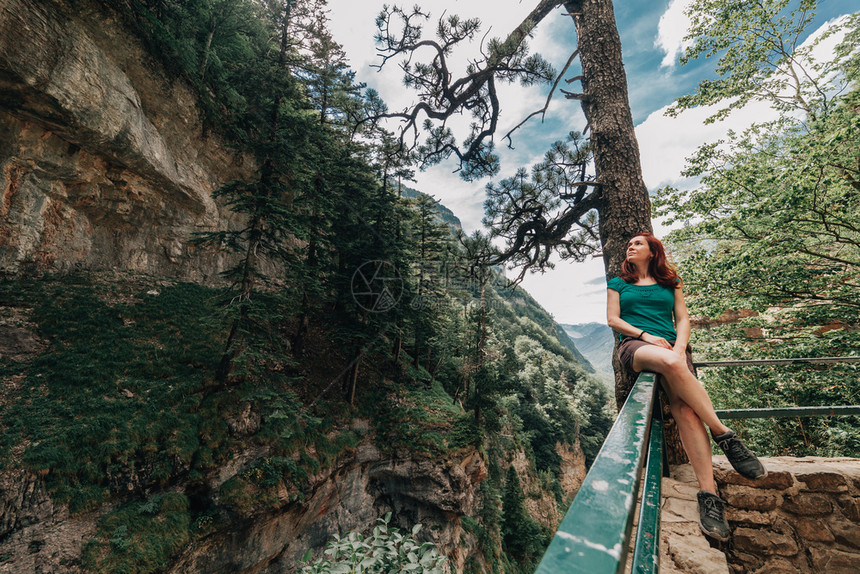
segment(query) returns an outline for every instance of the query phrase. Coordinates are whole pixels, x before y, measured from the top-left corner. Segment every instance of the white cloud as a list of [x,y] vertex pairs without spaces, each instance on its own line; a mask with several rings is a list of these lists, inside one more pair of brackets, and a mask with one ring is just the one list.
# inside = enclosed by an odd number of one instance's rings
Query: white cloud
[[[604,323],[606,319],[606,291],[588,283],[595,279],[603,279],[605,271],[602,259],[591,258],[582,263],[556,262],[556,268],[543,274],[528,274],[521,285],[553,315],[557,322],[573,324],[595,322]],[[516,272],[509,272],[508,277],[516,276]]]
[[684,39],[691,22],[684,12],[692,0],[672,0],[665,12],[661,15],[658,26],[658,32],[654,46],[663,51],[665,55],[661,63],[661,67],[674,67],[677,59],[691,43]]
[[664,107],[650,114],[647,119],[636,127],[636,133],[639,146],[644,180],[649,190],[676,183],[683,179],[681,175],[687,160],[700,145],[725,137],[730,128],[740,132],[754,122],[763,122],[776,119],[777,113],[764,102],[753,102],[743,108],[732,112],[725,121],[705,125],[704,120],[715,113],[719,106],[701,106],[683,111],[676,117],[669,117],[664,115],[669,106]]

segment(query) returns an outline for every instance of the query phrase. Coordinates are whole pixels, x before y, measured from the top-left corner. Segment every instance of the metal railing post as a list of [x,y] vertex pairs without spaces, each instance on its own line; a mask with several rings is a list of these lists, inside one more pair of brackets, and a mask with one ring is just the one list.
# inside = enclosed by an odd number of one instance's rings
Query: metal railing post
[[655,398],[654,408],[655,413],[652,417],[644,481],[642,487],[639,517],[631,569],[633,574],[648,574],[659,571],[659,552],[661,509],[661,492],[663,473],[663,422],[660,410],[659,400]]

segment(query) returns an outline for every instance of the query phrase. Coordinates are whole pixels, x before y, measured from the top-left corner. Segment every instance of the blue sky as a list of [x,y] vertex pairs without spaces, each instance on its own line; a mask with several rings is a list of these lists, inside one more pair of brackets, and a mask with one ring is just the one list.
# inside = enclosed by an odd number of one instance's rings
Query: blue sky
[[[677,52],[684,28],[681,12],[686,0],[661,1],[629,0],[615,3],[616,20],[621,39],[631,107],[639,143],[646,185],[651,191],[668,184],[679,186],[691,184],[679,176],[686,158],[701,144],[721,137],[729,127],[740,129],[769,111],[753,106],[734,115],[720,125],[703,126],[705,110],[692,110],[677,118],[665,118],[661,111],[681,95],[692,92],[700,80],[713,76],[714,61],[697,61],[684,66],[677,65]],[[514,135],[515,150],[506,149],[500,137],[531,112],[543,106],[549,86],[500,88],[502,115],[496,143],[503,163],[499,179],[513,174],[517,168],[537,162],[552,142],[585,125],[578,102],[555,95],[544,124],[536,117]],[[401,109],[416,100],[403,86],[401,75],[393,62],[380,73],[369,66],[378,62],[373,41],[374,20],[385,0],[329,0],[332,33],[345,49],[359,80],[378,90],[391,109]],[[602,259],[577,264],[561,262],[549,273],[529,275],[522,285],[562,323],[605,322],[605,289]],[[417,183],[411,185],[443,201],[462,221],[467,232],[481,227],[486,180],[467,184],[452,172],[457,165],[449,162],[416,174]],[[437,18],[444,10],[466,17],[480,17],[490,36],[503,36],[520,22],[532,8],[536,0],[511,1],[465,0],[417,1]],[[539,24],[530,45],[560,70],[574,48],[575,35],[572,21],[559,10]],[[845,0],[823,0],[809,32],[836,17],[856,9],[856,2]],[[474,47],[461,55],[461,61],[477,52]],[[411,0],[403,5],[410,8],[417,0]]]

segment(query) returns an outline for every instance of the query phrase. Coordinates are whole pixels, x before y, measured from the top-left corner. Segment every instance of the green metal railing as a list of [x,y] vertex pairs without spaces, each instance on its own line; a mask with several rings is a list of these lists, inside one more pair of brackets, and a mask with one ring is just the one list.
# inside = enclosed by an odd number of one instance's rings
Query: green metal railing
[[659,571],[660,512],[661,508],[661,492],[663,473],[663,422],[661,410],[658,403],[652,410],[652,416],[645,472],[645,479],[643,484],[637,532],[634,548],[632,570],[633,574],[642,574]]
[[[639,376],[583,483],[534,574],[586,573],[591,574],[606,574],[623,572],[626,564],[634,511],[639,495],[643,464],[645,468],[641,491],[640,511],[631,567],[634,574],[647,574],[659,571],[659,549],[661,486],[663,471],[663,422],[657,396],[656,374],[643,372]],[[788,407],[781,408],[717,410],[718,415],[725,419],[779,417],[852,415],[860,414],[860,405],[848,406]],[[860,362],[860,357],[816,358],[697,362],[696,367],[845,363]]]
[[662,471],[662,421],[652,419],[656,399],[656,376],[652,373],[641,373],[637,380],[584,481],[537,569],[535,574],[583,573],[594,574],[624,571],[627,556],[634,511],[639,491],[641,471],[649,444],[661,450],[649,454],[637,538],[642,540],[642,548],[634,551],[634,573],[656,572],[658,563],[660,491]]
[[[830,406],[787,407],[743,409],[730,409],[716,410],[716,414],[722,419],[781,418],[788,418],[818,416],[835,416],[860,415],[860,405],[834,405]],[[860,356],[840,357],[801,358],[789,359],[766,359],[711,361],[694,362],[694,366],[698,368],[705,367],[762,366],[809,364],[860,363]]]
[[849,356],[845,357],[830,357],[808,358],[768,359],[738,360],[708,361],[693,362],[695,367],[718,367],[741,366],[781,365],[796,364],[818,364],[849,363],[860,362],[860,356]]

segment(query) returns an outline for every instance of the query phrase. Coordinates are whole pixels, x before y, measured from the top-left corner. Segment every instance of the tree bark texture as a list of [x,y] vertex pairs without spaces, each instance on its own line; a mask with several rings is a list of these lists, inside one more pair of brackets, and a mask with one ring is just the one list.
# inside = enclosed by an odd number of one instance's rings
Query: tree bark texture
[[[623,66],[620,38],[618,34],[611,0],[581,0],[564,3],[575,23],[582,67],[583,109],[590,131],[590,139],[593,145],[596,180],[600,183],[599,196],[599,231],[607,277],[617,276],[624,258],[628,239],[637,232],[652,231],[650,217],[651,207],[647,189],[642,176],[638,145],[629,104],[626,75]],[[620,407],[626,399],[635,378],[616,367],[616,401]]]
[[[607,277],[617,276],[626,254],[626,243],[637,232],[652,232],[650,199],[642,174],[639,150],[630,109],[626,76],[623,65],[621,43],[616,24],[612,0],[577,0],[563,3],[574,21],[582,70],[582,108],[586,118],[593,148],[596,179],[600,184],[598,192],[599,231]],[[625,402],[636,379],[636,373],[624,368],[617,359],[617,340],[613,358],[616,403],[619,409]],[[685,458],[674,421],[669,415],[665,418],[670,461]]]
[[[660,398],[659,405],[663,416],[664,430],[664,446],[666,459],[669,465],[675,465],[686,464],[690,462],[682,443],[676,422],[671,414],[668,398],[665,392],[661,387],[659,394]],[[663,381],[662,376],[658,379],[662,385]]]

